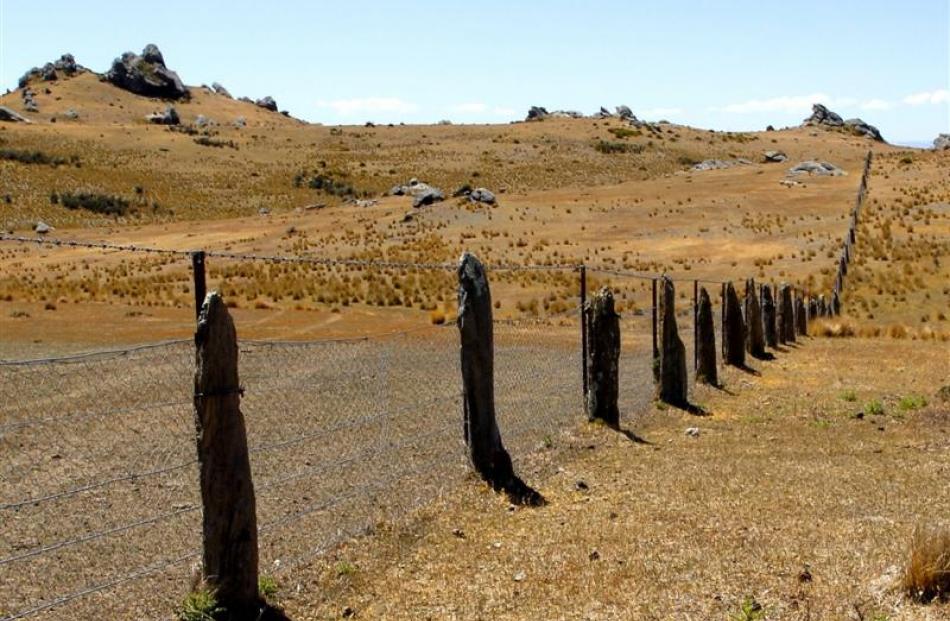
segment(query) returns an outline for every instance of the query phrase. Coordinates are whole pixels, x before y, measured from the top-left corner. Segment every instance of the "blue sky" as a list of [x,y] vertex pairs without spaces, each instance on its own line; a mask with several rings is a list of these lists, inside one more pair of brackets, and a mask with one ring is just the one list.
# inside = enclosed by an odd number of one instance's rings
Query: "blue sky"
[[529,105],[594,112],[601,105],[627,104],[642,118],[734,130],[798,124],[809,112],[811,103],[819,99],[846,117],[861,116],[893,141],[931,141],[939,132],[950,132],[950,0],[841,0],[810,3],[771,0],[615,2],[424,1],[399,3],[365,0],[192,2],[165,0],[153,5],[124,1],[0,0],[0,86],[11,89],[25,70],[71,51],[82,65],[101,72],[124,50],[139,51],[149,41],[160,45],[167,62],[189,85],[221,81],[235,96],[275,96],[281,108],[307,120],[326,123],[399,122],[500,122],[523,118]]

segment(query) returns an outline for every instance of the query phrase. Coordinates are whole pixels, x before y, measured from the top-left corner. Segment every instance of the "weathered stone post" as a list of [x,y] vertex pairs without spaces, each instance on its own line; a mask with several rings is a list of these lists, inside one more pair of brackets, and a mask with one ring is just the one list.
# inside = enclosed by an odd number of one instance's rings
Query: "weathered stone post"
[[832,293],[832,298],[830,303],[829,312],[830,316],[836,316],[840,315],[841,304],[839,292],[836,288]]
[[796,328],[797,334],[803,336],[807,335],[808,318],[807,313],[807,309],[804,300],[801,296],[796,296]]
[[711,300],[704,287],[699,290],[698,306],[696,322],[696,356],[697,360],[696,377],[697,381],[715,386],[718,385],[718,371],[716,361],[716,354],[715,331]]
[[587,316],[588,348],[586,373],[588,377],[587,412],[590,421],[600,420],[613,428],[619,428],[618,396],[619,392],[619,362],[621,345],[619,316],[615,311],[613,294],[609,288],[604,287],[591,298],[584,311]]
[[761,306],[763,321],[763,329],[766,345],[771,348],[776,348],[778,344],[778,334],[776,322],[776,307],[773,299],[772,290],[770,286],[766,284],[761,287]]
[[196,335],[196,370],[194,384],[195,423],[203,510],[203,574],[214,590],[218,601],[235,620],[251,617],[262,605],[258,594],[258,558],[256,504],[248,453],[245,424],[240,408],[241,391],[238,374],[238,347],[235,328],[223,299],[216,291],[206,296],[199,315]]
[[808,302],[808,318],[809,322],[819,315],[818,308],[817,300],[813,297],[809,297]]
[[464,437],[472,464],[477,473],[496,490],[505,490],[513,501],[525,504],[542,504],[544,499],[515,475],[511,458],[503,445],[495,414],[493,363],[493,322],[490,290],[483,266],[474,255],[466,252],[461,257],[458,269],[458,325],[461,344],[461,368],[463,383],[463,395]]
[[660,341],[659,378],[657,395],[660,400],[675,406],[688,407],[688,381],[685,345],[678,335],[675,313],[675,290],[672,280],[666,276],[662,276],[659,305],[660,317]]
[[827,305],[824,294],[820,294],[818,300],[818,315],[825,318],[828,314],[828,310]]
[[743,302],[746,330],[746,350],[753,357],[760,359],[765,358],[765,342],[761,309],[759,304],[757,291],[754,279],[747,279],[745,287],[745,293]]
[[734,285],[730,282],[726,284],[725,311],[723,327],[724,363],[732,366],[745,367],[745,350],[746,330],[742,315],[741,307]]
[[779,299],[781,323],[779,327],[780,341],[784,343],[791,342],[795,342],[794,312],[791,287],[786,284],[782,284],[779,289]]

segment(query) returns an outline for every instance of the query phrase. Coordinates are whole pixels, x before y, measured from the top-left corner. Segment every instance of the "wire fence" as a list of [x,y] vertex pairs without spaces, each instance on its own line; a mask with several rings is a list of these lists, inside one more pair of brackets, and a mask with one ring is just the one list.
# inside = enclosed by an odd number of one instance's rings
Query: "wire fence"
[[[72,618],[166,618],[188,590],[189,566],[201,560],[201,496],[198,485],[193,394],[196,346],[188,339],[59,358],[0,362],[0,593],[0,620]],[[405,515],[456,485],[468,470],[463,441],[458,332],[449,315],[442,326],[425,323],[399,332],[362,337],[296,341],[240,340],[239,368],[257,510],[261,572],[281,577],[351,537]],[[621,318],[620,411],[628,422],[654,400],[657,275],[588,266],[583,294],[577,284],[578,265],[493,266],[489,271],[498,308],[517,308],[516,319],[496,319],[494,327],[495,389],[499,427],[519,473],[529,479],[552,467],[545,451],[584,414],[581,329],[583,297],[604,286],[612,289]],[[454,264],[253,255],[209,251],[202,256],[221,260],[211,268],[214,284],[228,297],[228,287],[239,279],[262,283],[286,276],[285,287],[302,295],[333,295],[332,303],[345,306],[356,299],[381,309],[450,307],[455,297]],[[695,290],[704,285],[715,305],[716,334],[721,336],[722,280],[677,280],[676,321],[691,369],[694,360]],[[3,241],[195,258],[190,251],[3,236]],[[327,268],[326,282],[257,269],[260,263]],[[523,295],[525,273],[549,291],[540,300]],[[858,206],[867,188],[864,172]]]

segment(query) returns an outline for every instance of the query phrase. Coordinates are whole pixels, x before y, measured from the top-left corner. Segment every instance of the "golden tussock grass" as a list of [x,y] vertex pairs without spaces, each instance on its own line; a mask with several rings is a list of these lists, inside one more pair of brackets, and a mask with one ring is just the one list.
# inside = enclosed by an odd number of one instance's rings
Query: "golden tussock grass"
[[950,597],[950,529],[945,526],[930,526],[919,524],[915,529],[910,545],[909,556],[901,581],[901,588],[907,596],[922,602],[928,602],[938,599],[945,600]]

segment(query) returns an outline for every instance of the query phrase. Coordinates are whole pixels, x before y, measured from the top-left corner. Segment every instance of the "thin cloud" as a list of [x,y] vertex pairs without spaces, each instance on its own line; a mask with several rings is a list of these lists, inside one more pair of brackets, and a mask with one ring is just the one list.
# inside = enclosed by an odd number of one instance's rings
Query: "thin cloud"
[[781,96],[764,99],[754,99],[743,102],[709,108],[712,111],[738,114],[767,113],[805,114],[810,113],[812,105],[816,103],[822,103],[831,108],[844,108],[851,107],[857,104],[858,100],[848,97],[832,97],[825,93],[814,93],[805,95]]
[[365,98],[359,98],[328,100],[320,100],[316,102],[317,108],[330,109],[342,116],[351,116],[370,113],[394,113],[405,114],[415,112],[419,109],[415,103],[392,97],[369,97]]
[[913,106],[929,104],[937,104],[950,102],[950,92],[946,89],[939,89],[932,91],[926,91],[913,94],[906,96],[902,101],[906,104]]
[[863,110],[877,111],[875,110],[888,110],[894,107],[894,103],[881,99],[871,99],[861,103],[859,107]]

